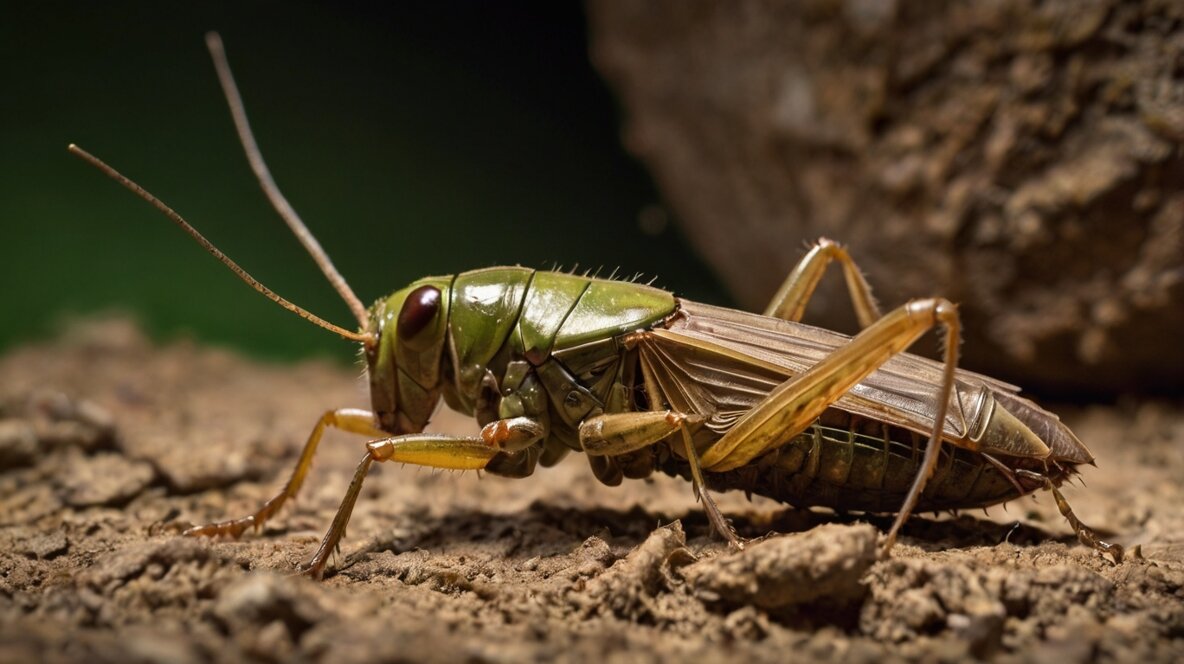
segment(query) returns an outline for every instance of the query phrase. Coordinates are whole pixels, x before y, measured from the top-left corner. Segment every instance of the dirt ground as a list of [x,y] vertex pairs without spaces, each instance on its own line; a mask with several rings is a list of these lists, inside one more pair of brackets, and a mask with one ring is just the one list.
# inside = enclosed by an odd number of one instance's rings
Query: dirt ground
[[[1184,661],[1184,415],[1180,404],[1142,403],[1060,410],[1099,460],[1066,495],[1082,518],[1126,547],[1142,546],[1120,566],[1077,544],[1047,495],[972,515],[914,518],[890,560],[876,560],[874,544],[887,519],[796,510],[764,500],[724,494],[721,505],[748,538],[780,532],[736,555],[712,537],[687,483],[663,477],[612,488],[599,485],[579,455],[524,480],[379,466],[364,487],[337,565],[320,584],[291,574],[327,528],[363,447],[360,439],[331,433],[299,502],[256,534],[235,542],[181,538],[180,525],[247,514],[279,489],[315,419],[327,408],[369,404],[355,373],[323,362],[274,367],[182,341],[157,348],[125,321],[105,321],[77,327],[57,341],[20,348],[0,359],[0,661],[383,661],[659,660],[756,662],[807,659],[942,661],[992,657],[999,661]],[[441,417],[443,427],[467,427],[461,419]]]

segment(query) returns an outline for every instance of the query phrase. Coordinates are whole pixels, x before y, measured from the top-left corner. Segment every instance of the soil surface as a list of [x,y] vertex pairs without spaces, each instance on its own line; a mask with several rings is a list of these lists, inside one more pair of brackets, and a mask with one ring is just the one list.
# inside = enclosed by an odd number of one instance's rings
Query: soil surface
[[[687,483],[666,476],[610,488],[598,484],[580,455],[524,480],[377,466],[362,492],[337,563],[320,583],[292,574],[327,529],[365,441],[331,432],[299,500],[257,533],[233,542],[183,538],[177,532],[187,524],[246,515],[280,489],[314,421],[325,409],[369,404],[356,373],[323,362],[276,367],[189,343],[151,345],[129,323],[110,321],[78,327],[58,341],[17,349],[0,360],[0,661],[459,661],[584,660],[783,661],[790,652],[802,659],[893,660],[1183,661],[1184,638],[1184,417],[1178,404],[1136,403],[1060,411],[1099,460],[1083,473],[1089,488],[1069,487],[1066,495],[1082,519],[1133,551],[1118,565],[1077,543],[1047,494],[975,515],[914,518],[890,559],[878,560],[874,544],[889,519],[802,510],[733,494],[718,498],[747,538],[778,532],[737,554],[712,537]],[[461,418],[441,415],[439,427],[473,429]]]

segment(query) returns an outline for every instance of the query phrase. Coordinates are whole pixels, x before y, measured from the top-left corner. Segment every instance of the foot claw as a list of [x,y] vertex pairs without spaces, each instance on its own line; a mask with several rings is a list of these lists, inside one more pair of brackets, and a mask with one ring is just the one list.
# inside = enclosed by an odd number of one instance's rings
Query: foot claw
[[[1108,553],[1111,557],[1114,565],[1122,565],[1125,555],[1125,550],[1121,545],[1109,543],[1099,540],[1095,540],[1094,548],[1102,553]],[[1137,557],[1141,557],[1141,551],[1140,555]]]
[[324,574],[324,561],[317,563],[315,562],[301,563],[296,570],[291,576],[302,576],[317,581],[322,581]]

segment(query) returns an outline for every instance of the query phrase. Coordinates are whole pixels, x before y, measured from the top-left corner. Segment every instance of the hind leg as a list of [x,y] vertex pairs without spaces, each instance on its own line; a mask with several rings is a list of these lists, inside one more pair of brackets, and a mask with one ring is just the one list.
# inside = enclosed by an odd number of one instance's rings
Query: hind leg
[[842,246],[826,238],[821,238],[792,270],[766,309],[763,315],[796,322],[801,320],[809,300],[828,266],[836,260],[841,264],[850,297],[861,327],[865,329],[881,317],[881,313],[871,292],[871,288],[854,262]]
[[787,380],[741,417],[702,457],[703,468],[710,472],[732,470],[781,445],[808,427],[845,393],[893,357],[906,349],[925,332],[936,326],[944,328],[944,369],[931,406],[934,425],[918,474],[894,523],[882,544],[885,554],[891,549],[900,528],[910,515],[935,468],[945,429],[946,413],[953,394],[960,324],[956,308],[949,301],[939,299],[913,300],[884,316],[805,372]]
[[579,438],[585,452],[590,458],[626,454],[660,442],[676,432],[680,432],[684,453],[692,472],[692,482],[696,496],[701,502],[710,523],[735,549],[743,549],[743,542],[725,518],[710,495],[701,469],[697,452],[692,442],[689,425],[703,421],[700,417],[667,410],[602,414],[587,419],[579,426]]
[[1090,547],[1103,554],[1109,554],[1117,565],[1122,563],[1125,551],[1121,545],[1108,543],[1098,538],[1092,530],[1078,519],[1063,495],[1048,477],[1028,470],[1017,470],[1016,474],[1021,477],[1033,480],[1043,485],[1043,488],[1052,492],[1058,508],[1063,517],[1069,522],[1080,542],[1086,546]]

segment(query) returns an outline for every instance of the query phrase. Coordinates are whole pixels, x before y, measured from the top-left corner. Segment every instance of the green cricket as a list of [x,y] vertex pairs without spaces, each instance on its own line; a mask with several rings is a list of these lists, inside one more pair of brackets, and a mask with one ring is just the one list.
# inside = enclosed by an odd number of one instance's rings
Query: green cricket
[[[523,478],[575,451],[585,453],[595,476],[608,486],[660,472],[689,479],[714,530],[740,549],[744,544],[714,502],[709,491],[743,490],[797,506],[897,514],[880,547],[887,554],[913,510],[943,510],[995,505],[1042,489],[1050,491],[1081,542],[1121,562],[1123,547],[1102,541],[1075,516],[1058,488],[1094,456],[1055,415],[1020,396],[1016,386],[957,368],[960,321],[955,305],[942,298],[916,299],[883,315],[863,275],[842,245],[824,239],[813,245],[760,315],[697,303],[647,285],[516,267],[499,267],[420,279],[367,307],[356,296],[275,184],[253,137],[218,34],[206,38],[245,152],[267,196],[356,316],[357,330],[331,324],[274,293],[223,254],[170,207],[102,161],[73,144],[68,149],[161,211],[254,289],[278,304],[362,347],[371,395],[371,409],[339,408],[321,414],[284,489],[249,516],[191,527],[185,535],[237,537],[271,519],[301,488],[327,426],[367,437],[364,454],[332,523],[302,572],[319,579],[340,542],[372,463],[389,461]],[[808,301],[829,264],[839,263],[862,329],[853,337],[800,323]],[[422,433],[441,400],[453,409],[475,418],[482,430],[472,437]],[[940,327],[944,350],[941,362],[904,352],[923,334]]]

